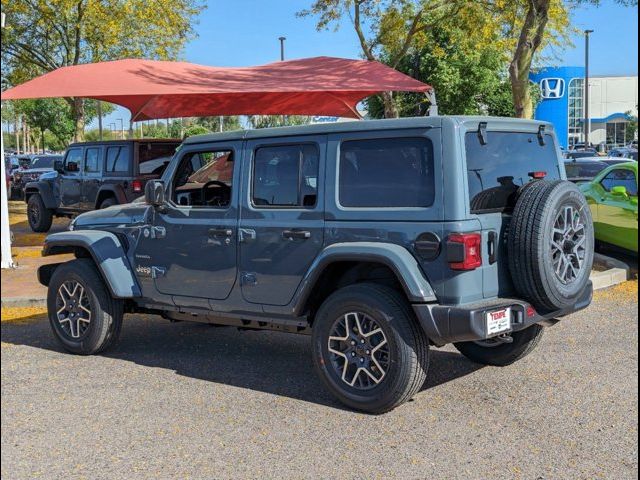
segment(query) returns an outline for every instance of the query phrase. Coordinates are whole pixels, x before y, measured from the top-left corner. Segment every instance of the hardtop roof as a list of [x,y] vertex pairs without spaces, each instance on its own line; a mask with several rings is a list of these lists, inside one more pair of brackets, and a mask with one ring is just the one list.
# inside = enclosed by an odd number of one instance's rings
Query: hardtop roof
[[173,143],[180,144],[183,142],[179,139],[173,139],[143,138],[139,138],[137,139],[103,140],[84,142],[76,142],[69,144],[67,148],[76,147],[88,146],[103,145],[119,145],[125,143],[129,144],[134,143]]
[[531,128],[546,125],[549,130],[553,129],[549,122],[511,118],[478,116],[429,116],[425,117],[409,117],[394,119],[383,119],[322,123],[307,125],[244,130],[240,130],[191,136],[184,140],[184,145],[214,142],[270,138],[301,135],[314,135],[365,131],[390,130],[420,128],[441,128],[446,121],[456,125],[481,122],[487,122],[490,130],[492,122],[502,129],[507,125],[513,125],[522,128],[527,127]]

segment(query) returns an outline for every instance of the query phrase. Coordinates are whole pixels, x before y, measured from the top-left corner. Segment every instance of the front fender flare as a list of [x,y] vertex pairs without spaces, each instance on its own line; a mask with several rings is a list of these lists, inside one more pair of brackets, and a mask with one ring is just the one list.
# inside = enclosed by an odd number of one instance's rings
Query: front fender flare
[[295,303],[294,312],[300,315],[318,279],[327,266],[333,263],[341,261],[372,262],[384,264],[392,270],[401,284],[408,299],[411,303],[425,303],[437,301],[434,291],[429,282],[425,277],[417,261],[406,248],[396,244],[375,242],[351,242],[333,244],[325,248],[315,259],[301,283]]
[[[141,296],[141,291],[125,252],[117,236],[110,232],[91,230],[83,230],[81,231],[61,232],[50,235],[46,237],[42,255],[47,256],[68,253],[75,253],[79,247],[89,252],[114,298],[132,298]],[[38,273],[38,277],[43,284],[47,284],[52,272],[40,266]]]
[[57,202],[50,183],[42,181],[38,181],[34,182],[29,182],[26,184],[24,189],[25,193],[25,201],[28,201],[29,196],[37,192],[41,197],[46,208],[51,209],[56,209],[58,206],[58,202]]

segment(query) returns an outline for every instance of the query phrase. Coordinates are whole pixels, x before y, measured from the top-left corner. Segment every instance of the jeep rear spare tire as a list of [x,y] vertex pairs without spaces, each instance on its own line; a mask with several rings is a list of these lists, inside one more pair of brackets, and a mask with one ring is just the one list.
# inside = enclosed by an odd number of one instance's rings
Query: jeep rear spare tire
[[52,225],[53,217],[52,211],[45,206],[41,196],[37,192],[29,197],[27,205],[27,215],[30,228],[35,232],[47,232]]
[[588,283],[593,262],[594,234],[591,213],[583,194],[573,183],[566,181],[551,181],[537,180],[521,188],[513,213],[508,235],[509,269],[517,292],[539,310],[547,312],[573,307]]

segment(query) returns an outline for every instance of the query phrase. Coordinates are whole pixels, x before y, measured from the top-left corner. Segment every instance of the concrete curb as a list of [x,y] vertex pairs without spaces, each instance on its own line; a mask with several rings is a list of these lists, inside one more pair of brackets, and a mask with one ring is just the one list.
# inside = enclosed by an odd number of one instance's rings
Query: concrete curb
[[598,290],[610,287],[624,282],[628,280],[630,276],[630,269],[628,265],[621,261],[614,258],[608,257],[599,253],[595,253],[594,258],[594,264],[602,265],[609,268],[607,270],[598,272],[593,271],[590,277],[593,284],[593,289]]
[[36,307],[41,307],[46,308],[46,298],[34,298],[11,297],[7,298],[2,298],[1,303],[1,308],[13,308]]

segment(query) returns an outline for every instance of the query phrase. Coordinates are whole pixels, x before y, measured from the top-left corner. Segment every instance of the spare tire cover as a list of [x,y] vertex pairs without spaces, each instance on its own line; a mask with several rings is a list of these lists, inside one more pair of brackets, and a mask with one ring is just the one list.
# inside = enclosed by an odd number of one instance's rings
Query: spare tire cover
[[573,183],[566,181],[549,181],[540,180],[529,183],[520,189],[509,228],[507,245],[510,271],[517,292],[541,311],[556,311],[572,307],[583,292],[589,280],[594,254],[594,236],[591,212],[583,194]]

